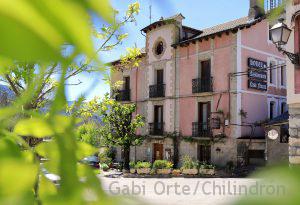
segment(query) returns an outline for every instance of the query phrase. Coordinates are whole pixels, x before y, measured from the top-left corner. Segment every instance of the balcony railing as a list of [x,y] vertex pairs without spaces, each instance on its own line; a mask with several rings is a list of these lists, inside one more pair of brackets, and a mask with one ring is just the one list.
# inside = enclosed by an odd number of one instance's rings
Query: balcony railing
[[192,125],[192,135],[193,137],[202,138],[211,138],[213,135],[210,127],[208,123],[203,123],[193,122]]
[[116,100],[119,101],[130,101],[130,90],[119,90],[118,92],[117,90],[116,96]]
[[192,82],[192,92],[195,93],[212,92],[213,90],[213,78],[211,77],[209,78],[201,78],[193,79]]
[[165,84],[155,84],[157,85],[153,85],[149,86],[149,96],[150,98],[154,98],[165,97]]
[[149,123],[149,134],[152,135],[163,135],[164,133],[164,123]]

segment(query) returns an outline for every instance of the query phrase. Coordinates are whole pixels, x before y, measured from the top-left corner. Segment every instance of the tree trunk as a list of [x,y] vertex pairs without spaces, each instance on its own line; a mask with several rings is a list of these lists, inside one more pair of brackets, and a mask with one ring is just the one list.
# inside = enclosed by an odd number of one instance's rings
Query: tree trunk
[[124,164],[123,169],[127,171],[130,170],[130,165],[129,167],[130,159],[130,146],[124,146]]
[[173,140],[174,152],[173,158],[174,168],[178,168],[179,156],[179,145],[180,147],[179,142],[180,144],[179,136],[174,136]]

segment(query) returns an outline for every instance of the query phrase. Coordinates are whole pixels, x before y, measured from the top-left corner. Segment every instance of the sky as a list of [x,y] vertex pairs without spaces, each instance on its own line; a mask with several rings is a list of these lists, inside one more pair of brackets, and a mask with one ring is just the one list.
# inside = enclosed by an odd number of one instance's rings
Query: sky
[[[181,12],[185,17],[183,24],[200,30],[212,26],[246,16],[248,15],[249,3],[250,0],[110,0],[113,7],[118,10],[120,14],[126,12],[128,5],[137,1],[140,3],[140,13],[137,17],[137,22],[126,25],[124,32],[130,34],[123,44],[118,46],[117,48],[109,52],[101,53],[100,59],[104,62],[110,62],[117,59],[126,52],[126,48],[136,46],[140,48],[145,47],[145,37],[141,34],[140,30],[150,24],[149,13],[150,15],[149,5],[152,5],[152,22],[159,20],[162,17],[168,17]],[[80,95],[85,95],[86,99],[89,100],[97,96],[101,97],[102,96],[109,91],[109,87],[103,80],[104,77],[100,74],[91,73],[91,74],[84,73],[72,79],[70,83],[76,83],[80,81],[81,85],[72,86],[68,86],[67,91],[67,97],[69,101],[75,101]]]

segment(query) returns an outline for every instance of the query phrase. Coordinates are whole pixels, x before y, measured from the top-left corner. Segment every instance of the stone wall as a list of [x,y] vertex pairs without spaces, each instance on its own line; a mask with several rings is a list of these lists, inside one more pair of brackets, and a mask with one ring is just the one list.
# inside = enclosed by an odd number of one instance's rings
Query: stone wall
[[289,151],[289,160],[291,164],[300,164],[300,106],[291,106],[290,104],[289,111],[290,115],[289,124],[290,128],[289,129],[290,137],[289,146],[290,144]]
[[267,164],[270,165],[277,164],[283,162],[283,163],[288,162],[288,157],[289,155],[288,150],[289,144],[287,143],[281,143],[280,141],[280,137],[276,138],[278,139],[274,140],[269,139],[267,135],[269,130],[275,130],[278,132],[279,136],[281,136],[281,129],[280,125],[278,126],[271,126],[266,129],[266,156]]

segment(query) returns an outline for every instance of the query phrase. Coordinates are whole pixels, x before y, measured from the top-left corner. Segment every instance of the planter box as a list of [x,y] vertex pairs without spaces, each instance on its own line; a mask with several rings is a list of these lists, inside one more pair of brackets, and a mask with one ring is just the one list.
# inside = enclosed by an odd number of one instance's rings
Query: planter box
[[156,170],[157,174],[164,175],[166,175],[171,174],[172,170],[170,169],[158,169]]
[[199,173],[203,175],[214,175],[215,173],[215,169],[199,169]]
[[180,170],[173,170],[172,173],[173,176],[180,176],[181,172]]
[[197,175],[198,173],[198,169],[183,169],[182,172],[182,174],[189,175]]
[[137,173],[140,174],[150,174],[151,169],[149,168],[139,168],[138,170],[137,168]]
[[135,174],[136,173],[136,169],[132,169],[131,167],[130,172],[131,174]]

